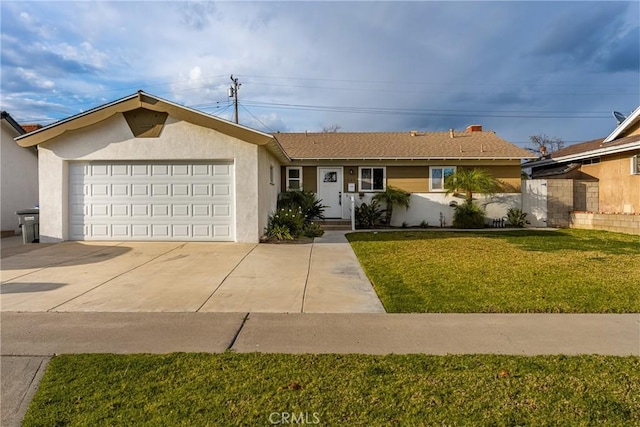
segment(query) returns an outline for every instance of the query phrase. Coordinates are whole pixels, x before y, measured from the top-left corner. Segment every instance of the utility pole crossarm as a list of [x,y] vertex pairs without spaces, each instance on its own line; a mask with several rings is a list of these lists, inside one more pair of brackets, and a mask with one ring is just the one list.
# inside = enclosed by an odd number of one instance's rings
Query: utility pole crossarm
[[242,84],[238,82],[238,78],[234,78],[231,74],[230,78],[233,83],[233,85],[231,89],[232,94],[229,96],[233,96],[234,98],[235,121],[236,125],[237,124],[239,123],[238,116],[238,90],[241,85]]

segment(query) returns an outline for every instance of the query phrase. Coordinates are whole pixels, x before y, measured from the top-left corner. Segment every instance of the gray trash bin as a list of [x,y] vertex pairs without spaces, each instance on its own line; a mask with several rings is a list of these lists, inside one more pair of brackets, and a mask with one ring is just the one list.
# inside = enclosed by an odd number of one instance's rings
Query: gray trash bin
[[19,218],[19,223],[22,230],[23,244],[34,243],[39,243],[39,209],[26,209],[15,212]]

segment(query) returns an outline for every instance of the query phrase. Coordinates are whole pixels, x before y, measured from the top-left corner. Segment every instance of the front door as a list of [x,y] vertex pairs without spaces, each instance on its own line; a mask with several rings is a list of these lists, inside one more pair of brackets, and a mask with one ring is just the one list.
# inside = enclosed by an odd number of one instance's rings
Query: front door
[[324,214],[325,218],[342,218],[342,178],[342,168],[338,168],[318,167],[318,198],[321,199],[321,204],[325,206]]

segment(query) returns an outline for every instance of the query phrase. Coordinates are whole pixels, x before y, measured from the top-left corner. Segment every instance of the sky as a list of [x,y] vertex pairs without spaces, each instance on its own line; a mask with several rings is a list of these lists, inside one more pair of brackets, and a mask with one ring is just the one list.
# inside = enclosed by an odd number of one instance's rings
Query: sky
[[165,99],[227,119],[233,119],[233,104],[228,95],[232,74],[241,84],[238,93],[240,123],[265,132],[317,132],[333,125],[350,132],[466,129],[469,124],[477,124],[520,146],[526,146],[530,136],[542,134],[563,139],[567,145],[606,136],[617,126],[611,112],[615,110],[627,115],[640,105],[640,2],[592,1],[497,1],[328,2],[300,1],[222,2],[178,1],[38,2],[2,0],[1,7],[0,107],[21,123],[52,123],[142,90]]

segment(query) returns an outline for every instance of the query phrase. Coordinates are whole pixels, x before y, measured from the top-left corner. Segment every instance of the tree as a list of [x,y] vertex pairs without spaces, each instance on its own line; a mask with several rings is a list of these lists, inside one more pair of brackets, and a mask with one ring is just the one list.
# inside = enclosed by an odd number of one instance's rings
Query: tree
[[446,177],[444,184],[447,195],[453,193],[464,193],[466,202],[471,203],[473,200],[473,193],[478,193],[493,194],[499,187],[499,181],[487,171],[482,169],[472,169],[458,168],[456,172]]
[[410,203],[410,193],[398,188],[390,186],[387,186],[384,192],[378,193],[372,199],[377,202],[382,202],[386,205],[385,225],[390,225],[393,212],[393,206],[396,205],[403,207],[408,208]]
[[564,147],[564,142],[561,138],[557,137],[550,137],[543,133],[536,135],[530,136],[530,141],[531,145],[525,148],[537,154],[542,157],[556,151],[558,151]]
[[458,168],[455,173],[445,178],[444,186],[446,190],[446,194],[457,193],[464,193],[465,197],[465,201],[463,204],[456,206],[454,211],[453,226],[459,228],[483,228],[485,220],[485,210],[473,203],[473,194],[477,193],[492,194],[500,188],[500,182],[487,171],[482,169],[468,169]]
[[339,132],[342,128],[341,126],[337,124],[332,124],[334,125],[325,126],[323,127],[322,132],[323,133],[335,133]]

